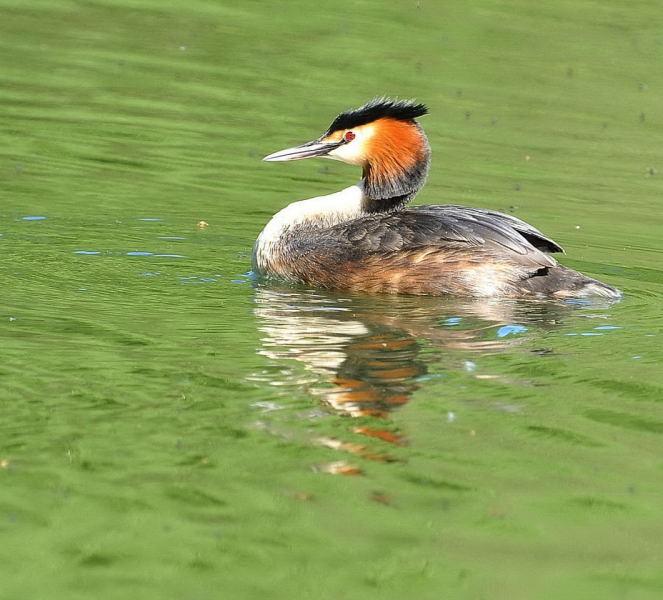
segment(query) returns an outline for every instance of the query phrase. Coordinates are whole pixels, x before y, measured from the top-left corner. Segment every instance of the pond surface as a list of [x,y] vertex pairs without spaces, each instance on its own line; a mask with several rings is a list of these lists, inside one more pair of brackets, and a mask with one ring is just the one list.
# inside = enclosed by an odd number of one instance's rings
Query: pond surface
[[[663,14],[658,3],[490,1],[444,7],[432,2],[268,2],[0,0],[0,191],[0,337],[0,565],[1,598],[97,599],[338,598],[645,599],[663,596],[663,411],[663,234]],[[568,249],[563,262],[620,288],[626,295],[617,305],[365,296],[255,284],[249,273],[251,245],[268,218],[287,203],[343,188],[358,178],[355,168],[327,161],[267,165],[259,157],[319,135],[337,113],[381,94],[416,98],[431,107],[423,122],[435,153],[431,176],[417,203],[466,203],[510,212],[536,225]]]

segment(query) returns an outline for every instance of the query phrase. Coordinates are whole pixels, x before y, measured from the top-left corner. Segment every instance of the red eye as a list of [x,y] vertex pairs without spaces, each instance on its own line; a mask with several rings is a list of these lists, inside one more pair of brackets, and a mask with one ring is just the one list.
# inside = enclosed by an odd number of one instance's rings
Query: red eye
[[343,139],[347,142],[349,142],[355,139],[356,135],[351,131],[347,131],[344,135],[344,137]]

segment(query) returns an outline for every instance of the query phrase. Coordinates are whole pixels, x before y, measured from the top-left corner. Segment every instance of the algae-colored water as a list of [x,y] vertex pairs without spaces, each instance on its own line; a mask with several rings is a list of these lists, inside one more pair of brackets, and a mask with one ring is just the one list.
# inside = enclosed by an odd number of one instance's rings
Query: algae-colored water
[[[0,339],[0,598],[11,599],[415,598],[420,599],[649,599],[663,596],[663,412],[663,269],[663,15],[658,2],[527,1],[457,3],[356,1],[284,2],[0,0]],[[319,135],[337,113],[381,94],[416,98],[431,107],[423,122],[435,153],[431,176],[417,203],[461,203],[509,211],[542,229],[568,249],[564,263],[622,288],[626,298],[613,305],[359,296],[255,284],[249,276],[251,243],[271,214],[291,201],[335,191],[358,178],[355,168],[327,161],[267,165],[259,157]]]

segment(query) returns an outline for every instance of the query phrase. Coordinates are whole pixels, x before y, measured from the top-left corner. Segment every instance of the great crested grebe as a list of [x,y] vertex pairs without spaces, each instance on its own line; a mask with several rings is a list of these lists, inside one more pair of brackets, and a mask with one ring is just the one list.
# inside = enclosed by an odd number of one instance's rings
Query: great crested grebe
[[357,109],[339,114],[322,136],[313,141],[268,155],[264,161],[287,161],[315,157],[330,158],[363,167],[363,177],[359,183],[332,194],[292,203],[274,216],[260,234],[254,247],[254,269],[259,275],[330,289],[425,295],[495,296],[533,298],[578,298],[592,296],[620,298],[618,290],[557,263],[548,253],[564,252],[557,243],[520,219],[491,210],[451,205],[405,206],[424,185],[430,161],[430,150],[426,135],[415,119],[427,113],[426,105],[378,97]]

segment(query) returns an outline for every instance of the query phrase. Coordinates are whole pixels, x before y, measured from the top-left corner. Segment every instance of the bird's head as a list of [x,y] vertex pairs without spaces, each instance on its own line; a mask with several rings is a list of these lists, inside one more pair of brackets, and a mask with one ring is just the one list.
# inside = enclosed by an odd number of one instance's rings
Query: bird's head
[[359,108],[342,113],[336,117],[326,132],[316,140],[297,146],[276,152],[265,157],[264,161],[286,161],[317,157],[329,158],[364,167],[368,164],[384,162],[398,162],[407,163],[420,159],[422,154],[428,151],[425,135],[414,119],[428,113],[425,105],[408,101],[379,98],[371,101]]

